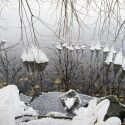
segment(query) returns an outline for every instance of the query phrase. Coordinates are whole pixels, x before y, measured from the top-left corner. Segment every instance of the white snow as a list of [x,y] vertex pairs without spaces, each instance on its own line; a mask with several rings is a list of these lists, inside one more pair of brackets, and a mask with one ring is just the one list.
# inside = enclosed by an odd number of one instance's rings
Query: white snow
[[60,112],[50,112],[46,114],[46,116],[50,116],[59,117],[66,117],[66,115]]
[[[19,95],[19,91],[15,85],[10,85],[1,89],[0,90],[0,125],[39,125],[51,125],[49,124],[56,125],[83,125],[81,124],[88,125],[121,125],[121,121],[120,119],[116,117],[112,117],[104,121],[104,117],[106,114],[110,104],[110,100],[106,99],[97,104],[97,99],[92,99],[89,103],[88,107],[82,107],[75,111],[76,116],[73,119],[73,120],[55,119],[51,118],[47,118],[36,120],[29,119],[32,121],[24,122],[26,121],[15,122],[15,117],[19,116],[30,115],[36,116],[37,114],[38,113],[31,108],[27,106],[21,101],[20,100]],[[56,112],[54,113],[49,113],[51,114],[60,115],[64,115]],[[68,104],[70,107],[69,103],[72,104],[71,102],[74,102],[74,100],[70,101],[68,101]]]
[[107,42],[104,47],[103,52],[106,53],[110,52],[110,50]]
[[1,108],[0,113],[0,125],[15,125],[15,117],[21,116],[28,115],[36,116],[37,114],[37,112],[31,108],[27,106],[21,101],[20,102],[19,91],[15,85],[8,85],[8,86],[1,89],[0,90],[0,110]]
[[94,99],[90,101],[89,106],[85,108],[83,107],[79,108],[76,112],[76,116],[71,121],[69,120],[63,120],[48,118],[43,119],[39,120],[30,121],[30,122],[18,124],[21,125],[49,125],[51,123],[53,125],[70,125],[68,124],[73,125],[121,125],[121,121],[120,119],[116,117],[112,117],[108,119],[105,121],[104,122],[104,117],[106,114],[109,107],[110,103],[108,99],[106,99],[102,101],[98,104],[97,105],[97,100]]
[[74,104],[76,100],[76,98],[68,98],[65,100],[65,104],[68,109],[71,109]]
[[114,62],[114,64],[118,65],[122,65],[123,61],[123,57],[122,50],[121,48],[118,53],[116,55]]
[[50,61],[49,60],[44,52],[41,50],[36,46],[32,44],[31,43],[31,47],[29,47],[27,51],[25,49],[23,52],[21,56],[21,57],[24,63],[26,61],[30,62],[43,63]]

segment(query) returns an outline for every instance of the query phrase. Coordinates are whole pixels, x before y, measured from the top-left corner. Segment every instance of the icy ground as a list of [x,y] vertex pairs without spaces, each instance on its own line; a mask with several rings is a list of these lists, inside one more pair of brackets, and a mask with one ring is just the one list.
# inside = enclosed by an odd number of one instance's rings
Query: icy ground
[[[66,113],[66,111],[65,111],[63,106],[59,98],[63,93],[61,92],[49,92],[47,93],[43,93],[32,102],[30,106],[34,109],[38,111],[40,115],[45,115],[50,112],[54,112],[52,111],[57,112]],[[79,94],[80,97],[83,103],[83,105],[87,102],[91,100],[92,98],[92,97],[85,95]],[[20,96],[21,100],[27,103],[30,102],[31,98],[31,97],[26,96],[22,94]]]
[[[88,107],[79,107],[79,109],[76,109],[73,111],[75,115],[72,120],[69,120],[49,118],[38,119],[38,113],[32,108],[24,104],[24,102],[20,100],[19,93],[19,91],[15,85],[10,85],[1,89],[0,90],[0,125],[51,125],[49,124],[56,125],[121,125],[121,121],[119,118],[115,117],[111,117],[104,121],[104,118],[110,105],[110,101],[107,99],[104,100],[99,103],[97,98],[91,99],[88,104]],[[43,93],[40,97],[33,101],[36,102],[41,98],[43,97],[47,100],[44,102],[44,113],[45,113],[45,109],[50,108],[46,106],[52,105],[53,106],[46,112],[49,112],[51,108],[52,111],[52,107],[56,106],[55,109],[58,108],[59,105],[54,105],[57,103],[53,100],[56,99],[60,96],[61,92],[57,97],[57,92],[55,98],[53,98],[52,93],[49,93],[46,95],[50,94],[48,98],[46,99],[45,97],[46,93]],[[36,104],[34,104],[34,106],[39,106]],[[43,106],[41,111],[42,113],[43,108]],[[86,95],[87,99],[89,98]],[[45,104],[46,103],[51,103],[49,104]],[[25,98],[27,98],[26,95]],[[42,102],[41,105],[43,105]],[[50,96],[51,94],[51,98]]]

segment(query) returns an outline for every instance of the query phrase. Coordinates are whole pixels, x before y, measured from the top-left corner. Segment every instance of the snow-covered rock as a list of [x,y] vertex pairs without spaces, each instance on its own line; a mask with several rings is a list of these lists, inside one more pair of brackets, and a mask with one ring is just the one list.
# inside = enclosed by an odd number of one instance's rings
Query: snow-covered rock
[[70,90],[64,94],[61,96],[60,95],[60,99],[63,105],[66,109],[66,110],[70,110],[73,111],[75,109],[79,108],[81,106],[82,102],[78,94],[73,90]]
[[118,53],[116,55],[114,62],[115,65],[121,65],[122,67],[123,62],[123,58],[122,49],[120,49]]

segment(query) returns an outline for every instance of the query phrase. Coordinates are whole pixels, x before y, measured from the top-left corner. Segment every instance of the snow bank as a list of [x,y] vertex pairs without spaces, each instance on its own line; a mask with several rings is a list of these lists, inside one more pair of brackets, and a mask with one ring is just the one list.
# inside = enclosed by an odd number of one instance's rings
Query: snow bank
[[49,61],[49,60],[44,52],[41,50],[36,46],[32,44],[31,47],[29,47],[27,51],[25,49],[23,52],[21,56],[21,57],[24,63],[25,61],[32,62],[41,63],[45,63]]
[[37,112],[31,108],[25,105],[24,102],[20,101],[19,92],[19,91],[15,85],[8,85],[8,86],[1,89],[0,90],[0,101],[1,99],[0,106],[0,125],[15,125],[15,118],[19,116],[29,115],[33,116],[37,116]]

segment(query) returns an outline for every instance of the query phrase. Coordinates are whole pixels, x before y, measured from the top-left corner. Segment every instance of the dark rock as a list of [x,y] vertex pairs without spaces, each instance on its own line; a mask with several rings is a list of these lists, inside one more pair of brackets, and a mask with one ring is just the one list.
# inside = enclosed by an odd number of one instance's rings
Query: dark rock
[[110,105],[107,113],[105,117],[105,120],[109,118],[110,117],[119,117],[123,123],[125,116],[125,106],[120,103],[119,102],[115,97],[116,96],[109,96],[101,98],[100,102],[101,101],[105,99],[108,99],[110,101]]

